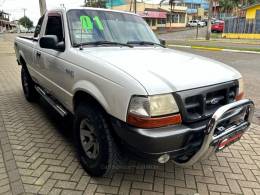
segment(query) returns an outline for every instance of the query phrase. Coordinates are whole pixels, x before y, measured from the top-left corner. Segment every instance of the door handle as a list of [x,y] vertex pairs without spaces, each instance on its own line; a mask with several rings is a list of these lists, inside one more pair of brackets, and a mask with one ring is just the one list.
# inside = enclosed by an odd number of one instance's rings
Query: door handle
[[37,51],[36,54],[37,57],[41,57],[41,53]]

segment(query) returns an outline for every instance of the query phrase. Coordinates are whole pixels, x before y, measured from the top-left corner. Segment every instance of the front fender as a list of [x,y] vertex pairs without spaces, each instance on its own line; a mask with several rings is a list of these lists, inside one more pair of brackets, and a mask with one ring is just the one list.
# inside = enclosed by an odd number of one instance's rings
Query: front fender
[[98,101],[106,111],[108,113],[110,113],[110,108],[108,103],[106,99],[97,86],[90,82],[88,81],[82,80],[75,83],[72,90],[74,95],[77,93],[75,92],[81,91],[85,92],[90,95]]

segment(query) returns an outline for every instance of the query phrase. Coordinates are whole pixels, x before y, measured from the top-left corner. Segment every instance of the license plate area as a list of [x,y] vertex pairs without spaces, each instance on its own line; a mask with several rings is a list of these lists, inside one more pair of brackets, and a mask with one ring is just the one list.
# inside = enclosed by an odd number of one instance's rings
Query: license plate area
[[244,133],[244,130],[239,130],[241,131],[233,132],[231,133],[226,136],[222,139],[220,139],[217,143],[216,152],[222,151],[222,150],[238,141],[239,141]]
[[234,143],[240,140],[240,139],[249,126],[250,124],[247,119],[248,113],[248,109],[243,107],[241,108],[235,109],[225,113],[219,120],[219,122],[216,126],[213,137],[213,141],[212,141],[211,145],[214,146],[216,152],[220,151]]

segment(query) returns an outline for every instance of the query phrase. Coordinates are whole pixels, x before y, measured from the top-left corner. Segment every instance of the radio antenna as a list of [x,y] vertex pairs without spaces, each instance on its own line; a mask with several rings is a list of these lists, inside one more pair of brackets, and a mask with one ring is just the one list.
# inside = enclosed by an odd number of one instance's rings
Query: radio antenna
[[81,24],[81,36],[80,45],[79,49],[82,50],[83,50],[82,37],[82,33],[83,29]]

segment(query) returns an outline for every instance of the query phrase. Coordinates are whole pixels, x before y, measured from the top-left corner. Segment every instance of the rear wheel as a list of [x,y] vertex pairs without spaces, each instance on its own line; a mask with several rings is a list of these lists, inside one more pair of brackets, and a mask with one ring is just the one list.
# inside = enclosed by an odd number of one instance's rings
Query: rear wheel
[[114,169],[118,167],[116,167],[120,162],[119,153],[105,118],[105,115],[103,111],[95,106],[86,104],[87,103],[82,103],[76,108],[75,117],[75,125],[74,129],[75,141],[77,148],[79,156],[80,161],[83,167],[90,175],[95,176],[101,176],[105,174],[109,174]]
[[21,78],[23,90],[25,97],[27,101],[32,102],[36,101],[38,97],[38,94],[36,90],[35,89],[35,85],[32,79],[31,78],[29,73],[27,69],[23,66],[21,70]]

